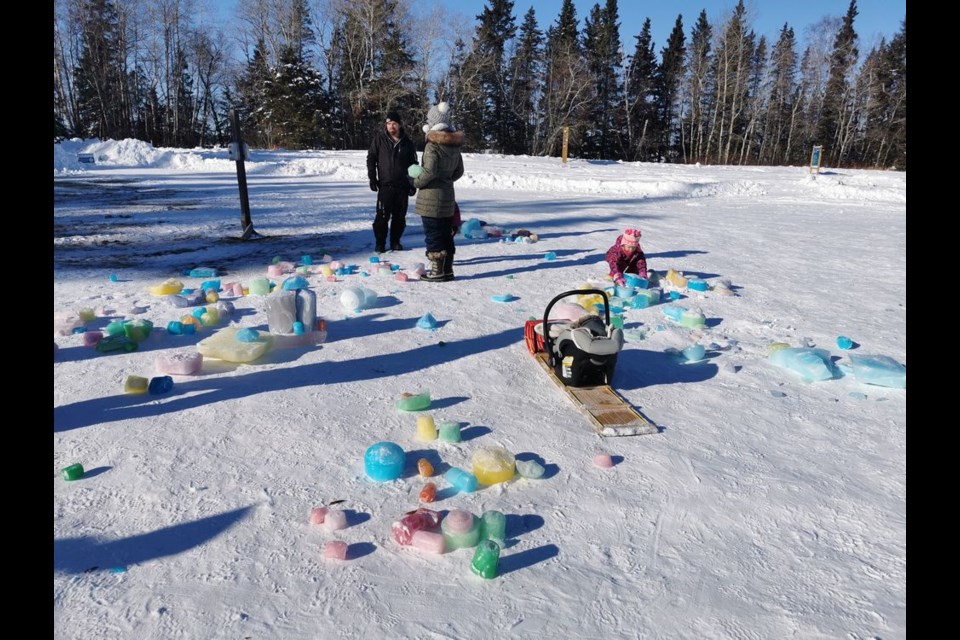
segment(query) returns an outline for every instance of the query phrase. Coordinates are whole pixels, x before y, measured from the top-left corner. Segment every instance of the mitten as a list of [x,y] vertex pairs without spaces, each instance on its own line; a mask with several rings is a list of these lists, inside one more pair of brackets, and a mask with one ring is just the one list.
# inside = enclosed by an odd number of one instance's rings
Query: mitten
[[370,180],[370,189],[375,192],[379,191],[378,190],[378,180],[375,178],[371,179]]
[[411,197],[415,195],[417,191],[416,187],[415,187],[411,184],[410,186],[409,184],[408,195]]

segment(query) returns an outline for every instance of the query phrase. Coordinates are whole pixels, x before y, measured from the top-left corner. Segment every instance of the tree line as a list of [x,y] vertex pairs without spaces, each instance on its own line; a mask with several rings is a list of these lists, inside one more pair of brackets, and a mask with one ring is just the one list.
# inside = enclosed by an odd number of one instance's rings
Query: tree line
[[810,29],[814,36],[801,52],[795,30],[785,23],[772,44],[752,29],[742,0],[722,23],[710,24],[703,9],[688,30],[679,14],[665,45],[657,53],[647,18],[630,50],[621,40],[617,0],[594,4],[581,26],[572,0],[564,0],[558,16],[543,30],[532,6],[516,24],[513,0],[488,0],[469,36],[456,37],[448,51],[441,49],[446,18],[438,8],[429,17],[412,15],[413,0],[240,0],[235,38],[242,42],[243,60],[232,60],[229,35],[214,27],[198,0],[54,0],[54,138],[136,138],[167,147],[221,146],[230,140],[229,110],[236,107],[242,115],[245,139],[254,147],[364,149],[388,110],[400,111],[409,130],[424,120],[431,101],[450,100],[466,137],[466,152],[559,156],[566,129],[572,156],[592,159],[680,163],[806,165],[813,145],[823,145],[829,166],[906,169],[906,18],[896,34],[861,55],[855,24],[858,9],[853,0],[841,19],[825,19]]

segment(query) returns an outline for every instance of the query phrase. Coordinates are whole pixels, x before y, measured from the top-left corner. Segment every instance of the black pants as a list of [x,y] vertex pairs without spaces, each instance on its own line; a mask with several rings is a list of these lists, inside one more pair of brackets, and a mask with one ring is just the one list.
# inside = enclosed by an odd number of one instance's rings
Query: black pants
[[425,236],[426,252],[435,252],[446,251],[448,255],[453,256],[455,252],[454,238],[452,226],[453,221],[453,217],[437,218],[421,216]]
[[376,214],[373,224],[373,229],[377,246],[385,246],[389,229],[389,236],[391,248],[400,242],[406,226],[406,216],[408,208],[408,189],[389,186],[381,186],[378,192]]

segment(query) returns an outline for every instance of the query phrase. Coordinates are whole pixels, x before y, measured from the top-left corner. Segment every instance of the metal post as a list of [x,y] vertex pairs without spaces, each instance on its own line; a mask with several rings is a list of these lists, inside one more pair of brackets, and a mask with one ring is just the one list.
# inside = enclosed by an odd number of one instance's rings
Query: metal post
[[241,135],[239,115],[236,109],[230,109],[230,117],[232,125],[232,140],[236,149],[236,163],[239,188],[241,211],[241,223],[242,231],[241,240],[245,240],[259,236],[253,228],[250,211],[244,161],[246,154],[246,149]]

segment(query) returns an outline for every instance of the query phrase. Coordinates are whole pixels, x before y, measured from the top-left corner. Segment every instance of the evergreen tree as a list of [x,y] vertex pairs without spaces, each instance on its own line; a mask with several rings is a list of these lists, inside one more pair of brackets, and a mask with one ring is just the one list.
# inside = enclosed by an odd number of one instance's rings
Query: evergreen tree
[[542,94],[542,86],[544,34],[538,27],[534,10],[532,6],[525,15],[519,30],[518,43],[514,54],[510,62],[510,87],[509,98],[512,115],[504,152],[514,154],[533,154],[535,147],[535,137],[542,120],[538,107],[539,98]]
[[686,51],[682,19],[682,15],[678,15],[673,29],[668,39],[667,45],[661,50],[661,62],[655,74],[654,91],[660,134],[657,150],[659,159],[665,159],[670,162],[677,162],[681,156],[680,139],[680,125],[678,117],[678,96],[683,78],[683,63]]
[[686,115],[681,117],[681,142],[684,148],[684,162],[696,162],[706,159],[706,133],[708,129],[707,120],[712,107],[715,81],[711,74],[712,62],[712,27],[707,20],[706,11],[702,10],[691,34],[691,45],[688,51],[686,85],[683,101]]
[[298,149],[321,147],[321,135],[327,115],[327,102],[322,77],[303,58],[293,43],[281,52],[279,63],[265,87],[264,106],[264,128],[269,131],[271,143],[285,148]]
[[816,128],[818,143],[829,146],[833,153],[834,163],[838,166],[844,161],[847,129],[851,124],[851,94],[850,75],[858,60],[857,35],[853,27],[854,20],[858,13],[855,0],[851,0],[848,10],[835,37],[830,60],[830,68],[825,90],[822,111]]
[[621,114],[623,91],[620,81],[622,70],[617,0],[607,0],[603,9],[597,4],[592,8],[590,18],[584,22],[584,52],[596,92],[595,97],[587,111],[587,127],[582,148],[582,156],[609,159],[622,157],[621,129],[624,119]]
[[476,28],[471,51],[464,60],[461,77],[472,80],[460,87],[467,92],[456,95],[460,103],[457,107],[466,135],[466,148],[475,150],[488,149],[502,151],[506,143],[511,126],[507,117],[510,107],[507,95],[508,79],[508,69],[505,58],[506,43],[516,35],[516,27],[512,14],[513,0],[489,0],[477,19],[479,23]]
[[648,161],[657,159],[657,148],[659,125],[657,121],[656,88],[656,79],[658,72],[651,32],[651,20],[646,18],[639,33],[636,37],[636,48],[626,72],[626,89],[628,133],[628,158],[633,160]]
[[240,110],[241,128],[244,134],[252,144],[263,145],[268,144],[269,133],[267,127],[265,109],[267,85],[271,75],[266,55],[266,45],[264,39],[260,38],[255,45],[251,59],[247,63],[245,71],[238,79],[236,90],[238,104],[236,105]]
[[119,139],[126,136],[122,114],[123,99],[121,77],[122,73],[119,20],[115,5],[111,0],[84,0],[80,19],[82,32],[81,53],[74,73],[78,112],[79,126],[78,134],[84,137],[113,138]]
[[763,142],[759,155],[759,162],[767,164],[785,164],[789,163],[793,135],[796,124],[796,90],[797,56],[794,30],[785,23],[773,48],[770,59],[771,73]]

